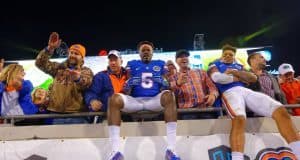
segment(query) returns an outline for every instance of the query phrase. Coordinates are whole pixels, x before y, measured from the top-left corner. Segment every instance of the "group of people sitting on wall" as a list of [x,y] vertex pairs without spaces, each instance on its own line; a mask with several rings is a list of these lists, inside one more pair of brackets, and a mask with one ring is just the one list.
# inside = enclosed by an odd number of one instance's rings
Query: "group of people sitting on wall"
[[[282,105],[287,104],[298,104],[300,100],[300,83],[294,76],[295,71],[291,65],[285,63],[279,66],[280,77],[274,77],[265,70],[267,60],[259,53],[254,53],[248,56],[248,63],[251,67],[250,71],[245,70],[243,66],[235,61],[236,48],[230,45],[224,45],[222,49],[222,57],[210,63],[208,71],[200,69],[191,69],[189,63],[190,53],[186,50],[177,50],[175,57],[178,70],[172,61],[152,60],[154,44],[146,40],[138,43],[137,48],[141,59],[129,61],[124,69],[122,65],[122,57],[117,50],[110,51],[108,55],[108,68],[94,75],[91,69],[84,66],[84,60],[86,53],[85,47],[80,44],[75,44],[70,47],[67,59],[61,63],[49,61],[55,49],[60,46],[61,40],[57,32],[52,32],[47,46],[38,53],[35,64],[39,69],[53,77],[53,81],[48,90],[41,88],[33,89],[32,83],[24,78],[25,73],[23,67],[18,64],[11,64],[3,68],[4,61],[1,59],[0,88],[0,110],[1,116],[14,115],[27,115],[40,113],[57,114],[62,114],[89,111],[95,112],[100,111],[107,113],[109,136],[112,143],[112,150],[111,159],[122,159],[123,155],[119,152],[120,138],[121,112],[133,113],[143,110],[147,110],[164,113],[164,119],[166,123],[167,144],[166,159],[180,159],[175,151],[177,122],[177,108],[187,108],[219,106],[223,105],[232,121],[232,126],[230,139],[233,159],[243,158],[244,134],[246,115],[246,106],[257,115],[271,117],[275,120],[281,134],[287,141],[299,159],[299,136],[287,111]],[[75,118],[61,118],[47,119],[52,124],[88,123],[89,119],[85,117],[77,117]],[[293,109],[292,115],[300,115],[300,109]]]
[[[70,113],[94,111],[108,112],[109,104],[109,100],[112,99],[114,104],[117,100],[121,102],[120,110],[126,112],[135,112],[141,110],[153,110],[150,106],[157,105],[162,105],[165,100],[163,98],[159,104],[133,102],[125,94],[135,98],[148,97],[152,98],[168,91],[170,97],[174,97],[176,108],[189,108],[220,107],[226,104],[222,91],[218,86],[217,82],[219,75],[213,74],[213,65],[216,61],[211,63],[207,71],[200,69],[191,69],[189,62],[190,53],[186,50],[177,50],[175,57],[175,63],[170,60],[165,61],[152,60],[154,45],[148,41],[143,41],[138,44],[137,49],[142,59],[128,62],[125,68],[121,66],[123,62],[119,51],[115,50],[111,50],[108,54],[108,68],[95,74],[89,68],[84,66],[84,60],[86,52],[84,46],[80,44],[74,44],[69,49],[69,54],[66,60],[61,63],[49,61],[55,49],[59,47],[61,42],[58,33],[54,32],[50,36],[47,47],[40,51],[36,59],[36,66],[44,72],[52,76],[55,79],[48,89],[39,87],[33,89],[32,83],[28,80],[24,80],[24,70],[22,66],[17,64],[11,64],[3,68],[5,59],[1,59],[0,64],[1,74],[0,76],[1,116],[12,115],[19,115],[51,113]],[[278,69],[279,73],[278,77],[271,74],[266,71],[266,61],[264,57],[261,53],[253,53],[248,56],[247,61],[251,69],[248,72],[253,74],[257,78],[251,82],[241,81],[249,89],[263,93],[284,104],[300,104],[300,82],[294,75],[295,71],[291,65],[286,63],[280,65]],[[91,120],[84,117],[78,118],[56,118],[51,120],[51,124],[80,123],[87,123]],[[180,115],[180,119],[217,118],[220,113],[207,112],[202,113],[194,113],[186,115]],[[228,58],[225,53],[229,51],[234,53],[231,57],[234,63],[236,48],[226,44],[223,48],[223,53],[219,60]],[[146,61],[155,62],[152,66],[138,72],[132,69],[132,65],[138,68],[144,65],[137,63]],[[227,71],[227,80],[235,82],[235,76],[231,71]],[[300,115],[300,109],[296,108],[289,112],[295,116]],[[124,109],[125,102],[131,104],[130,109]],[[119,100],[123,98],[124,102]]]

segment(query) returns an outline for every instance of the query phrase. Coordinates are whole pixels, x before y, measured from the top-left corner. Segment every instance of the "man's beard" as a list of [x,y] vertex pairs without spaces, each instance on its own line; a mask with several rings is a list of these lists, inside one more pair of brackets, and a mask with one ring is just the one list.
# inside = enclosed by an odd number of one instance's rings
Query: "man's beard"
[[259,68],[262,70],[263,70],[268,66],[265,64],[259,64]]
[[145,63],[149,63],[151,60],[151,58],[149,57],[145,57],[141,60]]
[[145,63],[149,63],[151,61],[152,57],[150,53],[143,53],[145,54],[141,56],[142,61]]
[[143,60],[144,63],[149,63],[150,61],[148,58],[147,60]]
[[69,58],[68,60],[68,64],[71,66],[78,66],[80,63],[77,59],[73,58]]

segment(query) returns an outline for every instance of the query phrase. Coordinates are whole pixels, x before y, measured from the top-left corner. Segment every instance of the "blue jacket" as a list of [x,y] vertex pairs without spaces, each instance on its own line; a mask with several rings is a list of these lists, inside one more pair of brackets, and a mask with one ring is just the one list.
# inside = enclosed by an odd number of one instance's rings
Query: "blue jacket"
[[90,102],[94,99],[100,100],[101,101],[103,105],[101,111],[107,111],[108,102],[108,98],[113,95],[114,91],[113,86],[110,79],[109,74],[109,72],[105,71],[101,71],[103,72],[98,72],[93,78],[92,84],[91,85],[85,92],[85,97],[84,95],[86,105],[89,107],[90,111],[93,111],[90,106]]
[[[26,115],[30,114],[34,114],[38,112],[38,111],[37,107],[33,104],[31,97],[31,91],[33,90],[33,86],[31,82],[28,80],[23,80],[22,87],[21,91],[20,89],[19,92],[19,96],[18,100],[20,105],[22,109],[24,114]],[[0,82],[0,113],[1,115],[2,105],[2,100],[3,92],[5,92],[5,88],[6,84],[4,82]]]

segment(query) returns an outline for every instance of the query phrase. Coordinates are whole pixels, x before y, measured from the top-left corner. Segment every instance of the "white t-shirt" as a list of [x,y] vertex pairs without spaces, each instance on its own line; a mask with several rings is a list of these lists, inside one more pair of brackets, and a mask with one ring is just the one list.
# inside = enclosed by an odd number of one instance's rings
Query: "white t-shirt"
[[15,91],[10,91],[12,92],[3,92],[1,107],[1,115],[5,116],[8,115],[24,115],[24,113],[20,105],[18,100],[19,96],[19,92]]

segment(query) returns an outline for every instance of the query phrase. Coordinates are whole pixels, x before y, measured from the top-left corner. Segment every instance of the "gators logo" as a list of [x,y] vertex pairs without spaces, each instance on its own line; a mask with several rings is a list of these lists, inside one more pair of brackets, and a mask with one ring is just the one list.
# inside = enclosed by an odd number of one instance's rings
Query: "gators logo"
[[162,69],[158,66],[154,66],[153,69],[153,70],[157,72],[161,70]]
[[280,147],[275,149],[271,148],[267,148],[260,151],[257,155],[255,159],[256,160],[297,160],[296,156],[292,153],[291,149],[286,147]]
[[[209,160],[231,160],[231,151],[230,147],[223,145],[219,145],[221,146],[218,146],[214,148],[212,148],[208,150]],[[250,158],[246,155],[244,155],[244,160],[250,160]]]

